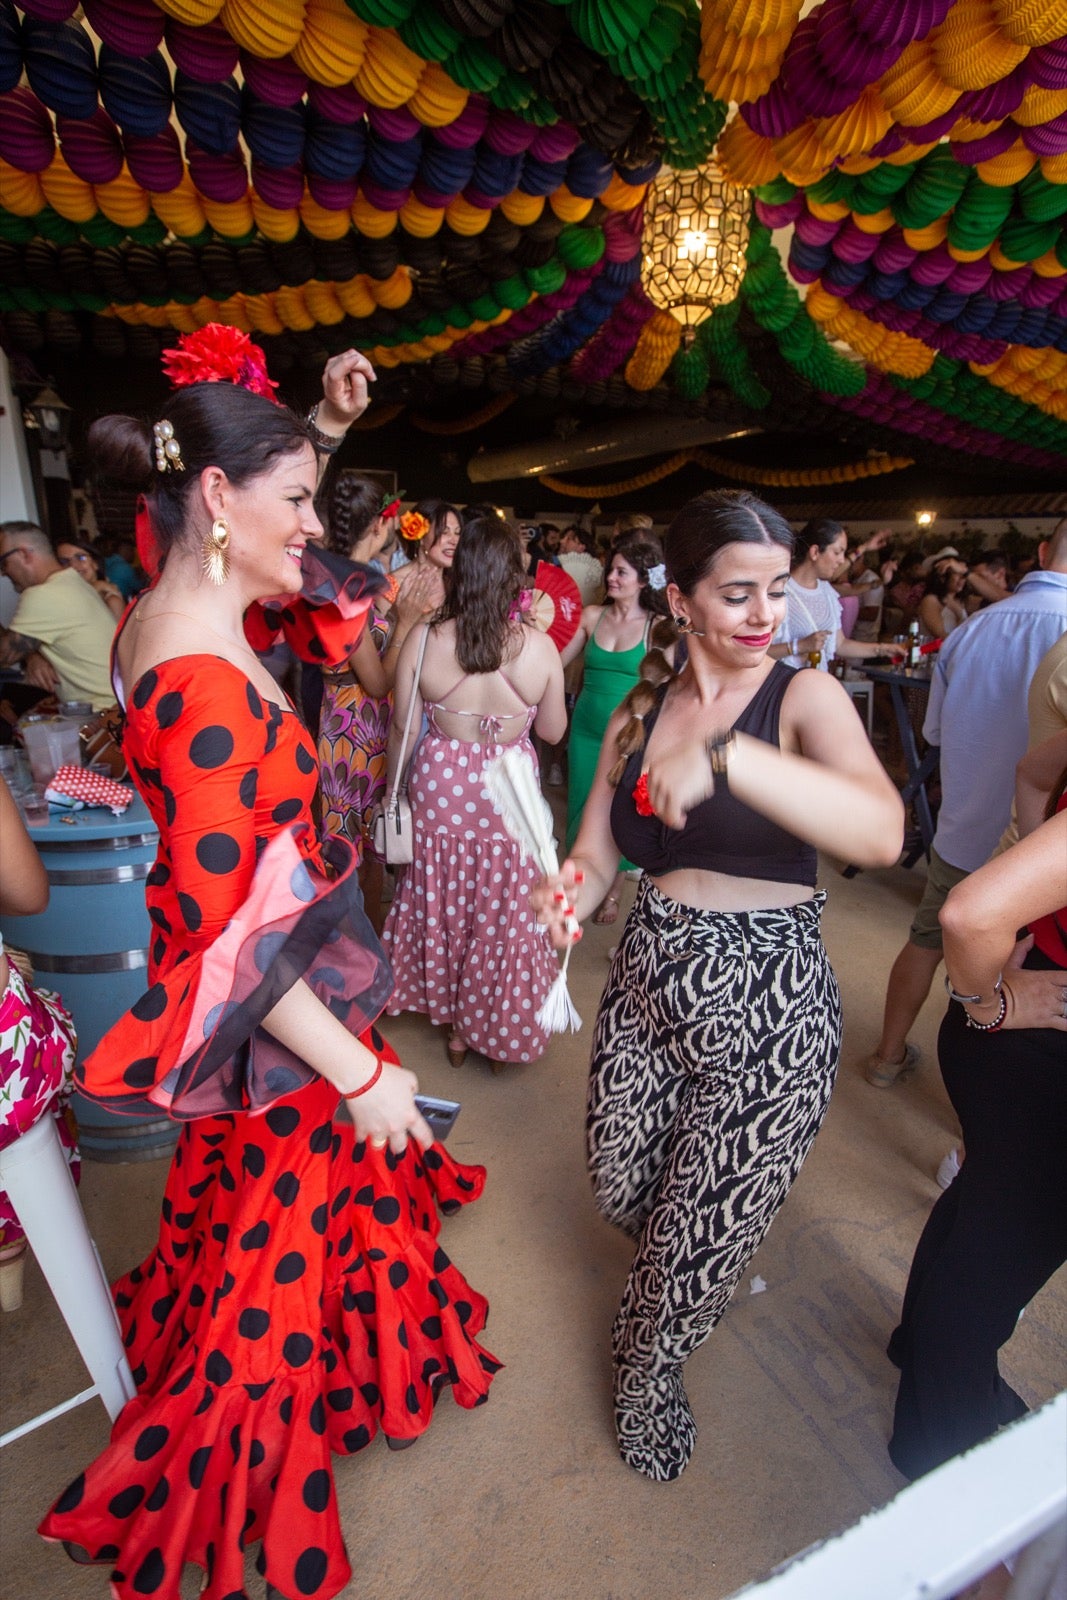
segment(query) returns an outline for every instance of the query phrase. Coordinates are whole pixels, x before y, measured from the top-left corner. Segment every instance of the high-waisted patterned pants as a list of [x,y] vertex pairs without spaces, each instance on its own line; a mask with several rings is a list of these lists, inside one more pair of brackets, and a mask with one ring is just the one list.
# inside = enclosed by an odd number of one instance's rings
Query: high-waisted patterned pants
[[602,1214],[637,1240],[637,1249],[613,1330],[615,1415],[620,1451],[629,1464],[657,1481],[678,1477],[691,1456],[696,1430],[681,1379],[681,1366],[722,1315],[740,1277],[784,1201],[817,1132],[828,1103],[840,1052],[841,998],[818,931],[824,894],[795,907],[739,914],[698,912],[666,897],[645,878],[614,959],[595,1028],[587,1124],[588,1153],[595,1197]]

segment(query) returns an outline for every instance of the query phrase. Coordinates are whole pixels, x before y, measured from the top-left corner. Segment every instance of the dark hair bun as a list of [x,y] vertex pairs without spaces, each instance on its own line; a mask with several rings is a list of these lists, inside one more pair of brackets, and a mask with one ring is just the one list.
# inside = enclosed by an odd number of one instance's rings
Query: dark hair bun
[[127,415],[111,414],[93,421],[88,431],[87,446],[96,475],[143,488],[150,482],[154,464],[151,431],[147,424]]

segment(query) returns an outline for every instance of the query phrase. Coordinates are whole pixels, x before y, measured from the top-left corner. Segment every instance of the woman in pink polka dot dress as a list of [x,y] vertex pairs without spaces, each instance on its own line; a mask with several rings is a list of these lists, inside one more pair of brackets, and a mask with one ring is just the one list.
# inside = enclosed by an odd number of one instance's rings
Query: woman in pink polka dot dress
[[554,643],[519,619],[516,602],[524,580],[521,542],[512,527],[498,519],[479,519],[463,530],[445,602],[430,625],[419,683],[413,682],[424,628],[414,628],[403,647],[397,673],[394,717],[389,752],[390,776],[409,755],[400,749],[409,701],[415,695],[412,744],[424,710],[428,724],[412,758],[408,789],[414,818],[415,860],[404,871],[382,935],[397,982],[388,1012],[417,1011],[448,1028],[448,1058],[458,1067],[471,1047],[497,1064],[533,1062],[543,1054],[549,1037],[534,1018],[558,971],[556,959],[529,906],[529,891],[539,879],[533,860],[524,861],[483,791],[483,768],[503,745],[518,744],[537,771],[530,730],[552,745],[562,737],[566,726],[562,668]]

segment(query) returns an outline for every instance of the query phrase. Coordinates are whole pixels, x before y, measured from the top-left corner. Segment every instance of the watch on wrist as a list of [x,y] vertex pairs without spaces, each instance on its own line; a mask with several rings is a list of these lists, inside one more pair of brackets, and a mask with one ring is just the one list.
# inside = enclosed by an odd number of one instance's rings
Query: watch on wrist
[[736,732],[732,729],[718,731],[710,736],[706,742],[706,748],[713,775],[720,776],[725,774],[736,747]]

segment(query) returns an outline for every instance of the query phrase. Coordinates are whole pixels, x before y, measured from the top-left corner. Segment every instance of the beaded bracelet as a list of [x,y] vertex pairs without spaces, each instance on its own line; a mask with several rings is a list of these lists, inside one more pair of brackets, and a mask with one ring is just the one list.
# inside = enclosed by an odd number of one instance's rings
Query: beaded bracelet
[[1000,1002],[997,1015],[991,1022],[979,1022],[974,1020],[969,1012],[965,1011],[966,1026],[976,1031],[991,1032],[998,1031],[1003,1025],[1007,1010],[1007,1000],[1006,995],[1002,989],[1000,995]]
[[339,450],[345,439],[345,433],[339,436],[326,434],[317,425],[317,418],[319,406],[317,402],[310,410],[306,418],[306,425],[316,448],[328,453],[332,454]]
[[366,1093],[376,1084],[382,1073],[385,1058],[379,1055],[376,1059],[376,1065],[372,1074],[362,1086],[353,1091],[341,1093],[341,1098],[349,1101],[359,1097]]

